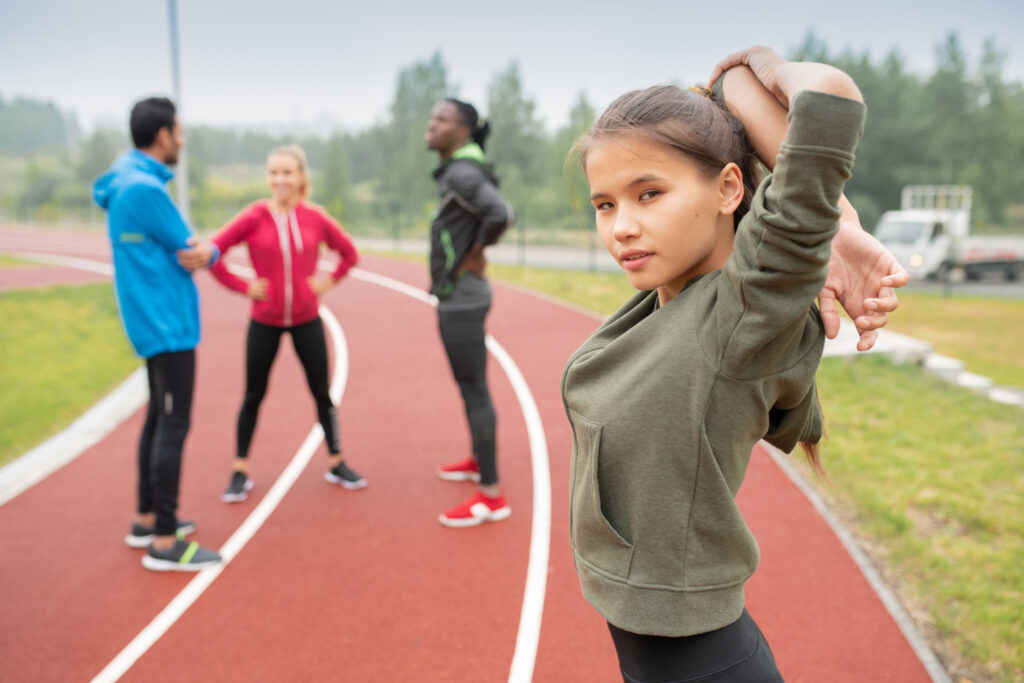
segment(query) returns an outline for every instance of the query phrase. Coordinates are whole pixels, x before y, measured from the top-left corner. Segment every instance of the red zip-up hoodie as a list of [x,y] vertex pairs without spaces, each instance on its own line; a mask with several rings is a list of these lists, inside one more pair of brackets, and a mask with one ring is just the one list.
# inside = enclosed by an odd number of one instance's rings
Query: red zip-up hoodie
[[276,327],[291,327],[315,319],[318,315],[318,299],[306,280],[315,273],[321,242],[340,255],[340,261],[330,277],[339,281],[358,260],[357,250],[338,223],[316,206],[300,203],[286,214],[274,213],[265,199],[248,206],[211,238],[223,256],[209,270],[221,284],[245,295],[250,283],[227,271],[223,257],[232,246],[242,242],[247,243],[251,261],[257,277],[267,279],[267,300],[253,300],[251,314],[254,321]]

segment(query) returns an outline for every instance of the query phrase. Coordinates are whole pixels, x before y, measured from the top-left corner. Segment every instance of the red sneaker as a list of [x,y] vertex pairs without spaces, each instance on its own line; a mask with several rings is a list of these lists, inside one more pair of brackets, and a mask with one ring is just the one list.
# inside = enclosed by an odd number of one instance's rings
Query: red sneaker
[[443,525],[451,527],[465,527],[478,525],[487,522],[504,520],[510,516],[511,511],[504,496],[500,495],[495,498],[488,497],[478,490],[474,495],[439,516],[439,520]]
[[442,466],[437,472],[438,476],[443,479],[451,481],[468,481],[479,482],[480,478],[479,468],[477,462],[471,457],[461,461]]

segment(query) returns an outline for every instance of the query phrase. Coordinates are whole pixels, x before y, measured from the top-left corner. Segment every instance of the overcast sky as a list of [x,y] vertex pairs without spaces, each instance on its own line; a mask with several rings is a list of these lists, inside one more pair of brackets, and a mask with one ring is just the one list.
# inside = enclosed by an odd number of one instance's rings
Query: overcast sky
[[[392,98],[398,71],[440,50],[461,96],[484,106],[487,82],[514,59],[519,63],[525,89],[549,129],[563,124],[580,90],[599,108],[624,91],[665,81],[703,81],[716,61],[731,51],[757,42],[784,52],[798,45],[810,30],[833,51],[848,48],[880,58],[895,48],[914,72],[928,74],[934,69],[936,48],[950,31],[957,32],[973,66],[987,37],[1007,53],[1005,76],[1024,82],[1024,0],[857,0],[847,3],[806,0],[688,2],[684,0],[525,0],[458,2],[283,0],[178,0],[183,118],[192,123],[286,126],[331,121],[355,131],[383,117]],[[132,102],[142,96],[172,93],[166,0],[0,0],[0,97],[27,96],[55,101],[63,109],[76,111],[86,129],[102,121],[122,126]]]

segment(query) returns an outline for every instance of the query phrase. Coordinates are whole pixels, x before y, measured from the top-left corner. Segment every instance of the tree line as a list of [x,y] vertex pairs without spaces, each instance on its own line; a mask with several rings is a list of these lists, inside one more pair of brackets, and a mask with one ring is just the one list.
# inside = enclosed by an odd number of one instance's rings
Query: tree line
[[[833,52],[811,33],[787,56],[831,63],[853,75],[869,106],[867,126],[847,192],[869,230],[883,211],[897,207],[901,188],[907,184],[968,184],[974,187],[976,225],[1023,230],[1024,150],[1024,86],[1004,77],[1006,55],[991,40],[983,43],[980,58],[972,65],[957,35],[951,33],[936,48],[936,69],[928,76],[912,73],[896,50],[876,61],[867,53]],[[423,134],[434,102],[458,92],[440,51],[401,70],[386,118],[365,130],[293,136],[212,126],[186,126],[193,222],[203,228],[216,228],[247,203],[267,195],[261,169],[268,149],[295,141],[306,149],[313,172],[313,198],[357,234],[424,234],[436,200],[431,171],[438,161],[425,147]],[[495,73],[478,108],[492,124],[486,154],[496,167],[504,190],[530,235],[575,232],[592,221],[583,177],[566,158],[574,139],[592,123],[596,112],[584,92],[579,93],[565,125],[550,132],[539,118],[516,61]],[[100,220],[89,198],[89,184],[129,142],[123,130],[99,128],[83,136],[73,114],[62,113],[51,103],[20,99],[0,102],[0,200],[0,212],[21,220]]]

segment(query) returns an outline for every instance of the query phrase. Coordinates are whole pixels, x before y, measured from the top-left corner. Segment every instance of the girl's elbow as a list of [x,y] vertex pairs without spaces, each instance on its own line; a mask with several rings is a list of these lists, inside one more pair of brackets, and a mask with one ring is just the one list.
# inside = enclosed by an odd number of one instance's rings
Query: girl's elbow
[[822,74],[817,89],[827,93],[858,101],[863,103],[863,95],[853,79],[846,73],[838,69],[829,69],[826,73]]

